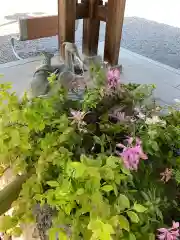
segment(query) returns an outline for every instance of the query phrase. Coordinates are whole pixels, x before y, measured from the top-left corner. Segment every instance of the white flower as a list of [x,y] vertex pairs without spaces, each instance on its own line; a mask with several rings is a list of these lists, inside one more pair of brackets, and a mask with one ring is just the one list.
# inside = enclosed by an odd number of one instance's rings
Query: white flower
[[146,123],[148,125],[152,124],[153,122],[154,121],[150,118],[146,118],[145,124]]
[[70,117],[68,118],[72,120],[72,124],[77,124],[78,128],[80,132],[85,132],[83,133],[87,132],[87,130],[83,128],[86,126],[86,121],[85,123],[84,118],[87,113],[86,113],[82,111],[78,111],[71,109],[70,112],[72,116],[73,117]]
[[139,112],[137,116],[139,118],[143,120],[144,120],[146,116],[141,112]]
[[140,107],[139,109],[138,107],[133,109],[136,111],[137,115],[138,118],[144,120],[145,120],[146,116],[141,112]]
[[157,106],[155,110],[158,111],[162,110],[161,109],[161,107]]
[[146,118],[145,124],[146,123],[147,125],[151,125],[158,124],[164,126],[166,125],[166,123],[163,119],[162,121],[158,116],[154,116],[151,118]]

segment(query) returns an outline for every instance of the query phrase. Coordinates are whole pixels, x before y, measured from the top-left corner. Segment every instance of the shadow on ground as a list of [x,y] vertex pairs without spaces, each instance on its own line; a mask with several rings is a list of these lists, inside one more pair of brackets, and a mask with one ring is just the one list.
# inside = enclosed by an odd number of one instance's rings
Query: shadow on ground
[[[180,28],[175,27],[136,17],[126,17],[124,21],[123,31],[122,38],[121,46],[131,51],[135,52],[139,54],[147,57],[153,60],[157,61],[175,68],[180,68]],[[17,42],[16,48],[20,53],[23,58],[36,54],[36,51],[45,51],[45,50],[53,52],[58,50],[57,36],[52,37],[36,40],[35,41]],[[11,61],[13,54],[10,47],[8,43],[8,37],[0,36],[0,63]],[[82,43],[82,21],[81,19],[78,30],[76,32],[76,42],[80,44]],[[104,41],[105,31],[105,23],[102,22],[101,25],[99,41]],[[18,18],[17,13],[13,16],[9,17],[9,19],[14,20]],[[41,13],[38,14],[41,15]]]

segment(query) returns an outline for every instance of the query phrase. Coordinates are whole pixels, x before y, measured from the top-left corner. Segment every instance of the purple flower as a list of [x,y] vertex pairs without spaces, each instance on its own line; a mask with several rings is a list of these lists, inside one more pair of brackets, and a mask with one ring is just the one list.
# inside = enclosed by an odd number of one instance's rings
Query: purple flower
[[180,156],[180,149],[176,149],[175,154],[176,152],[176,156]]
[[113,70],[109,70],[107,74],[108,82],[108,87],[112,88],[116,88],[117,85],[120,81],[120,71],[117,69],[111,69]]
[[132,170],[137,170],[138,168],[139,163],[140,159],[145,160],[149,159],[148,158],[147,155],[143,152],[140,139],[138,138],[136,138],[136,142],[134,146],[132,145],[133,141],[133,138],[129,138],[127,139],[128,143],[128,146],[124,146],[123,144],[117,144],[116,146],[123,149],[122,153],[117,152],[118,155],[122,157],[123,162],[126,168]]
[[179,231],[179,224],[178,222],[174,222],[173,220],[172,228],[162,228],[158,229],[159,234],[157,236],[158,240],[178,240],[176,239],[180,236]]

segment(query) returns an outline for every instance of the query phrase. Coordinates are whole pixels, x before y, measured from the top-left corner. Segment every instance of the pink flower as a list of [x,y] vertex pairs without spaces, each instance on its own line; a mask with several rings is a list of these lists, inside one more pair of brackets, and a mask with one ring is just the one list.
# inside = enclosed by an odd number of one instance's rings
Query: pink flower
[[178,222],[174,222],[173,220],[172,228],[162,228],[158,229],[159,234],[157,236],[158,240],[178,240],[176,239],[180,236],[179,231],[179,224]]
[[120,80],[120,71],[117,69],[111,69],[113,70],[109,70],[107,74],[108,82],[108,86],[111,88],[116,88],[116,87]]
[[140,159],[146,160],[147,159],[148,159],[147,155],[143,152],[140,139],[136,138],[136,142],[134,146],[132,145],[133,141],[133,138],[128,138],[128,145],[127,147],[122,144],[117,144],[116,146],[120,148],[123,148],[123,152],[121,153],[117,152],[122,158],[124,164],[126,168],[130,169],[131,170],[137,170],[138,168],[139,163]]
[[173,221],[172,229],[173,228],[174,229],[175,227],[175,229],[179,228],[179,222],[177,222]]
[[72,110],[70,111],[72,116],[72,117],[69,118],[72,119],[76,122],[78,123],[82,121],[83,121],[84,117],[86,114],[87,113],[80,111]]

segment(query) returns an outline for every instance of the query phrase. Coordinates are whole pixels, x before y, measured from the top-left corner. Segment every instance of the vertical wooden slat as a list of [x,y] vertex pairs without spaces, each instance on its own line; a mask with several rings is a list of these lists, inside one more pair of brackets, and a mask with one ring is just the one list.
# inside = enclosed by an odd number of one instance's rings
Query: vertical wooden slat
[[104,57],[105,61],[108,61],[110,65],[117,65],[118,63],[119,54],[120,46],[122,31],[124,16],[125,6],[126,0],[108,0],[108,5],[107,3],[108,9],[106,24],[106,29],[105,42]]
[[75,42],[75,28],[76,10],[76,0],[58,0],[58,29],[59,45],[61,53],[61,56],[64,57],[64,50],[62,44],[64,42]]
[[95,10],[98,4],[99,4],[103,1],[97,0],[89,0],[89,18],[83,20],[83,45],[82,50],[83,48],[83,53],[89,56],[96,55],[98,50],[99,33],[100,27],[100,20],[95,19],[94,17]]

